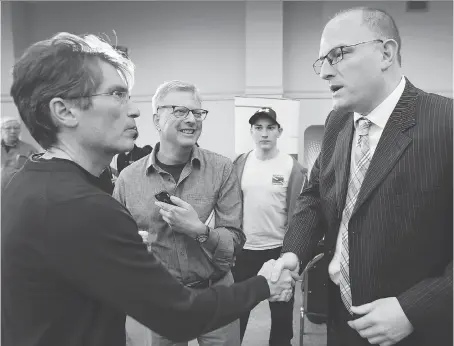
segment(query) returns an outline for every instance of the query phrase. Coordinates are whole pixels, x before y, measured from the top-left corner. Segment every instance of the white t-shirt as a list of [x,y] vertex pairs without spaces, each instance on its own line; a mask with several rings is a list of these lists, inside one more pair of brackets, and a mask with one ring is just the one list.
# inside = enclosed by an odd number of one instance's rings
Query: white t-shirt
[[288,184],[293,165],[293,159],[287,154],[279,152],[277,156],[272,159],[266,160],[261,160],[257,159],[255,151],[252,151],[247,158],[241,180],[241,186],[243,194],[244,209],[243,218],[243,229],[247,239],[244,248],[251,250],[262,250],[275,248],[282,245],[287,226],[287,208],[286,201]]

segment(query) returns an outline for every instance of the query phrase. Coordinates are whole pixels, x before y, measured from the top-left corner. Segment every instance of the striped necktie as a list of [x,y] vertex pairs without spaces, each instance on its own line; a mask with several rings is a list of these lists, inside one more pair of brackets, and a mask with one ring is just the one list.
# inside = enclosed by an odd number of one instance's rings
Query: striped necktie
[[372,123],[367,118],[361,117],[356,121],[356,128],[358,140],[354,145],[353,153],[354,157],[351,168],[345,207],[343,211],[340,230],[341,234],[341,247],[340,270],[340,291],[342,300],[346,308],[351,313],[352,300],[349,271],[349,254],[348,231],[348,226],[350,218],[355,206],[360,189],[370,163],[371,159],[369,140],[369,129]]

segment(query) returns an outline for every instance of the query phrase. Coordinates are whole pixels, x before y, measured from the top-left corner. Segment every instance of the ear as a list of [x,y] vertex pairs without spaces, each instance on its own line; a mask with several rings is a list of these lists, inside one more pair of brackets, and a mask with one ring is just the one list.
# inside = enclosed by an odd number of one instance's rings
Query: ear
[[76,127],[79,123],[78,114],[78,110],[72,103],[67,100],[62,99],[57,97],[52,99],[49,103],[49,107],[52,120],[57,127]]
[[383,44],[382,53],[383,54],[381,63],[382,65],[382,69],[383,71],[388,69],[395,62],[397,63],[398,44],[395,40],[391,39],[389,39]]
[[278,138],[282,135],[283,129],[281,126],[279,129],[278,127]]
[[153,115],[153,122],[155,126],[155,128],[159,131],[157,132],[161,131],[160,124],[159,126],[160,116],[156,113],[154,114]]

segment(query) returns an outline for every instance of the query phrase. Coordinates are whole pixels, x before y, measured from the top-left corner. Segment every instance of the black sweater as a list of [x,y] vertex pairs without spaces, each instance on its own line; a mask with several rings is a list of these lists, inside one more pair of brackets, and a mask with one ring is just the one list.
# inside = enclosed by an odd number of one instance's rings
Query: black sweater
[[13,179],[2,195],[1,213],[2,319],[2,346],[125,346],[125,314],[129,315],[163,336],[178,341],[190,340],[201,334],[231,322],[270,295],[266,279],[260,276],[229,287],[217,286],[198,293],[187,288],[173,278],[154,256],[147,251],[138,232],[137,226],[128,211],[113,198],[99,188],[99,180],[73,162],[60,159],[45,161],[33,159]]

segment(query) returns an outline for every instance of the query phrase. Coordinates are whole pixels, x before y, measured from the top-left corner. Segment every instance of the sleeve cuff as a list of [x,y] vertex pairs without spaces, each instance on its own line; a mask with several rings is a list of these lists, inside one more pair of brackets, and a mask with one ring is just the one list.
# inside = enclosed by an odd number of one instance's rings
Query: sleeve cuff
[[250,279],[257,287],[257,293],[261,301],[269,298],[271,293],[270,292],[269,286],[267,281],[266,278],[260,275],[258,275]]

